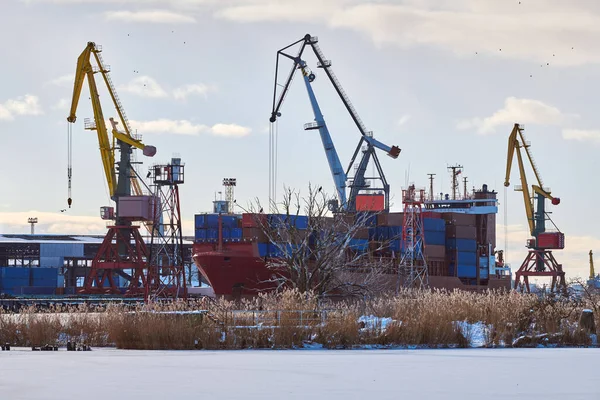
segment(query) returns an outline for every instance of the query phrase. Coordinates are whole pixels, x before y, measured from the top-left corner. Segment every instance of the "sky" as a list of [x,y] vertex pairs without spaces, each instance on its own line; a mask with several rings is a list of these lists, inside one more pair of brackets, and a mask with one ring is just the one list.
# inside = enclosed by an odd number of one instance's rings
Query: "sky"
[[[599,169],[600,121],[595,98],[600,86],[600,3],[593,0],[504,0],[372,0],[300,0],[9,0],[0,4],[0,49],[3,55],[3,73],[0,77],[0,150],[5,168],[0,204],[0,233],[28,233],[27,217],[38,216],[37,233],[104,233],[107,225],[99,217],[99,207],[110,204],[95,133],[84,129],[84,119],[94,116],[85,85],[73,130],[73,208],[67,209],[67,122],[77,58],[90,40],[102,46],[102,54],[131,125],[147,144],[156,146],[157,154],[151,159],[138,154],[140,171],[179,155],[185,164],[186,175],[181,194],[184,233],[193,234],[193,213],[210,211],[224,178],[236,177],[235,199],[246,207],[257,198],[266,203],[269,191],[269,119],[272,105],[276,52],[308,34],[319,37],[319,44],[365,125],[379,141],[403,149],[397,160],[378,154],[392,191],[392,210],[401,210],[401,189],[409,181],[426,188],[428,173],[436,173],[435,192],[450,193],[448,165],[462,164],[470,188],[484,184],[499,192],[498,248],[505,248],[507,259],[516,270],[525,256],[528,232],[522,195],[512,189],[521,182],[514,164],[509,188],[504,188],[508,138],[514,123],[522,124],[544,182],[562,202],[549,208],[556,226],[566,234],[566,250],[554,252],[569,277],[588,276],[588,250],[600,251],[600,218],[595,208],[600,189],[593,182]],[[329,194],[335,191],[318,131],[303,131],[303,124],[314,119],[305,89],[298,77],[292,84],[277,123],[277,189],[280,194],[285,186],[306,193],[309,184],[323,186]],[[342,163],[346,166],[361,136],[312,54],[305,59],[317,75],[313,86]],[[100,91],[105,117],[117,116],[103,86]],[[283,79],[292,64],[284,60],[279,70]]]

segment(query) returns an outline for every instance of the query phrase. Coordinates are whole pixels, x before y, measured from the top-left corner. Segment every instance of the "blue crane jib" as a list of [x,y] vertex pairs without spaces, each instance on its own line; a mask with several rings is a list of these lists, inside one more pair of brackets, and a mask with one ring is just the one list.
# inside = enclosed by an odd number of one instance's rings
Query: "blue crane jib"
[[[372,137],[372,132],[368,131],[359,116],[331,68],[331,62],[325,58],[317,43],[317,38],[308,34],[303,38],[278,51],[277,56],[273,105],[270,121],[272,124],[281,115],[280,110],[296,71],[300,69],[303,74],[304,80],[315,118],[316,122],[305,124],[305,130],[319,130],[340,204],[333,207],[350,212],[356,211],[356,197],[362,191],[382,191],[385,196],[385,210],[389,210],[389,192],[390,188],[380,163],[375,149],[381,150],[393,158],[397,158],[401,150],[396,146],[388,146]],[[306,46],[311,46],[318,60],[317,66],[324,69],[326,74],[331,82],[361,134],[361,137],[348,167],[344,172],[328,129],[326,125],[311,84],[317,76],[308,69],[305,61],[301,57]],[[294,62],[284,85],[279,85],[277,79],[280,56],[288,58]],[[369,178],[365,177],[367,166],[372,158],[379,176]],[[300,43],[300,48],[296,56],[287,54],[286,50]],[[362,153],[353,177],[348,176],[362,148]],[[381,181],[381,187],[372,187],[369,181]],[[277,98],[277,89],[280,86],[284,87]],[[346,187],[350,187],[350,195],[346,197]]]

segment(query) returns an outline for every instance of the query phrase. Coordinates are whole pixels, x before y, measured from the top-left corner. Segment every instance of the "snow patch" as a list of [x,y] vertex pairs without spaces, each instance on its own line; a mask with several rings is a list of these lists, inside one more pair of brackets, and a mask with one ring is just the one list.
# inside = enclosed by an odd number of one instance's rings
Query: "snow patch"
[[480,321],[474,323],[470,323],[466,321],[454,321],[453,323],[456,328],[460,329],[462,335],[466,338],[468,342],[470,347],[478,348],[479,347],[485,347],[488,341],[490,330],[491,332],[492,326],[491,325],[487,325]]
[[[377,317],[373,315],[368,316],[362,316],[358,319],[358,323],[364,324],[364,328],[361,329],[361,331],[368,330],[372,330],[380,328],[382,332],[386,330],[387,326],[391,323],[396,321],[389,317],[383,318]],[[399,323],[401,326],[401,321]]]

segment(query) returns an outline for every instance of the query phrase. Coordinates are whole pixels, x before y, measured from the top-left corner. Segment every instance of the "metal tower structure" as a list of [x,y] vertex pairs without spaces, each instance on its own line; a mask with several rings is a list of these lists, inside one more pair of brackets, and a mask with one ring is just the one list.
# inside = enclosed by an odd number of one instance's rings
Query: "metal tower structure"
[[433,185],[435,173],[429,173],[426,175],[428,175],[430,183],[429,194],[429,201],[433,201],[434,199]]
[[462,170],[463,166],[461,165],[456,165],[452,166],[448,166],[447,169],[452,171],[452,200],[456,200],[457,194],[459,188],[458,175],[462,173]]
[[423,252],[425,244],[423,223],[422,208],[425,201],[425,189],[415,189],[415,185],[411,185],[406,189],[402,189],[402,197],[404,205],[404,218],[402,236],[402,249],[403,253],[399,265],[399,273],[397,286],[398,291],[401,278],[405,287],[412,288],[423,288],[427,287],[429,283],[428,266]]
[[35,233],[35,224],[39,223],[38,222],[38,218],[36,217],[30,217],[32,218],[28,218],[28,222],[31,226],[31,235],[34,235]]
[[187,287],[185,275],[183,241],[179,192],[179,185],[184,184],[184,165],[179,158],[172,158],[171,163],[164,165],[155,165],[150,170],[153,181],[155,200],[153,205],[154,213],[154,220],[150,246],[147,285],[144,293],[146,302],[165,297],[174,298],[187,298]]
[[[515,186],[515,191],[522,191],[524,202],[531,237],[527,242],[528,253],[521,266],[515,274],[515,289],[520,288],[530,292],[529,277],[533,276],[542,277],[551,277],[551,291],[558,289],[566,293],[565,273],[553,255],[551,249],[564,249],[565,242],[564,235],[554,224],[546,211],[545,199],[549,199],[554,206],[560,204],[560,198],[552,196],[550,189],[544,186],[539,172],[530,150],[530,144],[526,139],[523,132],[524,128],[516,122],[509,137],[506,174],[504,184],[507,188],[510,184],[510,176],[513,157],[516,152],[521,182],[521,185]],[[522,148],[533,170],[537,183],[529,187],[523,160]],[[556,232],[546,232],[546,224],[547,219],[556,227]]]
[[234,190],[236,186],[236,178],[224,178],[223,181],[223,185],[225,188],[225,199],[227,203],[228,207],[227,208],[229,214],[233,214],[234,212]]
[[[331,67],[331,61],[326,59],[319,46],[317,37],[307,34],[301,39],[285,47],[277,52],[276,70],[273,97],[273,104],[270,121],[273,125],[281,115],[281,107],[297,70],[302,71],[316,121],[305,125],[305,130],[319,130],[322,141],[336,188],[338,198],[329,203],[330,210],[356,212],[356,197],[362,191],[368,191],[372,193],[383,192],[385,197],[384,211],[389,210],[389,198],[390,188],[375,150],[380,149],[393,158],[397,158],[401,150],[396,146],[388,146],[373,138],[373,131],[368,131],[333,71]],[[306,62],[301,58],[307,45],[312,49],[318,61],[316,66],[323,69],[342,101],[361,134],[360,140],[345,172],[341,164],[311,86],[316,77],[307,67]],[[283,85],[278,82],[278,71],[280,56],[290,59],[294,62],[287,79]],[[370,160],[373,160],[378,174],[372,177],[364,177]],[[300,44],[300,49],[296,55],[285,53],[289,48]],[[369,182],[381,182],[381,187],[374,187]],[[362,155],[358,163],[355,165],[359,151]],[[350,188],[350,194],[346,197],[346,187]],[[277,98],[277,92],[279,87],[283,88]],[[354,166],[354,177],[349,176]]]

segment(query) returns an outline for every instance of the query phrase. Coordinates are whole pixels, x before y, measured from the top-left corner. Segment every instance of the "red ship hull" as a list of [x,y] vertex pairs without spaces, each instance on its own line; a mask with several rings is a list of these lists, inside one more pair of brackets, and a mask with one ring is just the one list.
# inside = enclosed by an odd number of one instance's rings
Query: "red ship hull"
[[[275,289],[275,284],[268,282],[273,273],[266,267],[265,259],[258,256],[258,250],[256,242],[223,243],[223,249],[219,251],[215,243],[195,243],[193,249],[193,259],[200,273],[213,289],[216,296],[232,299],[255,296],[262,291],[267,291]],[[510,276],[499,277],[491,276],[486,285],[466,285],[458,277],[448,276],[429,276],[429,286],[433,289],[445,289],[450,290],[457,289],[469,291],[481,291],[493,289],[501,289],[510,290],[511,286]],[[390,274],[385,289],[392,291],[396,288],[397,274]]]

